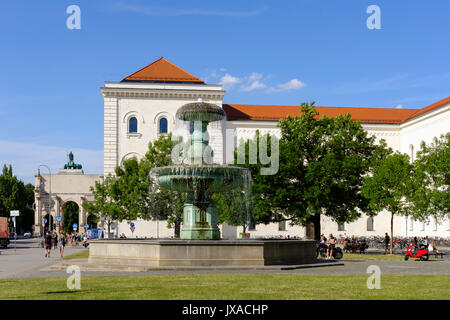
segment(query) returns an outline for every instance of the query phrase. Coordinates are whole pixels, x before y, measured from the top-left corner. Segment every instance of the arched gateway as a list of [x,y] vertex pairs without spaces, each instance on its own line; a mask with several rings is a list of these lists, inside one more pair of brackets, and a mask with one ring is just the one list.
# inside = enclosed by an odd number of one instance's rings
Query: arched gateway
[[[72,226],[75,220],[77,227],[77,231],[84,232],[85,230],[84,226],[87,222],[89,213],[84,210],[82,206],[84,202],[92,201],[93,197],[91,192],[90,187],[95,185],[96,181],[103,182],[103,175],[84,174],[81,165],[73,163],[73,153],[69,154],[69,162],[65,164],[64,169],[60,169],[58,174],[41,174],[39,171],[35,176],[35,226],[34,230],[35,234],[41,235],[48,230],[55,230],[58,232],[63,229],[72,230]],[[78,216],[76,219],[76,209],[78,209]],[[67,229],[67,224],[72,225]]]

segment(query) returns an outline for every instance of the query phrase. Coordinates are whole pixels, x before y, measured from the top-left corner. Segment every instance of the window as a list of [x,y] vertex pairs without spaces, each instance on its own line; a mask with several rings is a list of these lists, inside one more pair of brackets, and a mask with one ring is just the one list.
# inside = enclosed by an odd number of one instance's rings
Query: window
[[285,220],[283,221],[279,221],[278,226],[278,230],[281,231],[286,231],[286,222]]
[[367,222],[367,231],[374,231],[374,218],[372,217],[368,217]]
[[165,117],[161,118],[160,117],[159,124],[159,134],[167,134],[168,132],[168,123],[167,118],[163,118]]
[[254,231],[256,230],[256,226],[253,220],[251,220],[249,224],[248,230],[250,231]]
[[414,218],[412,217],[410,217],[409,226],[409,231],[414,231],[413,228],[414,222]]
[[344,223],[338,223],[338,231],[345,231],[345,227]]
[[194,131],[194,121],[192,121],[190,123],[189,132],[191,135]]
[[131,117],[129,120],[128,132],[131,133],[137,133],[137,121],[136,117]]

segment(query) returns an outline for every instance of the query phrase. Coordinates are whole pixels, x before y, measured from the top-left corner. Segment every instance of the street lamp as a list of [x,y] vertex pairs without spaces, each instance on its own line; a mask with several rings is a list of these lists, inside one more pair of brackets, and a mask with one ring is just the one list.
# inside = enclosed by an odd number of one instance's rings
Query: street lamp
[[49,229],[51,233],[52,231],[52,222],[53,222],[51,218],[52,217],[51,213],[52,203],[51,183],[51,171],[49,167],[47,165],[41,164],[38,168],[38,176],[40,176],[40,167],[42,166],[46,168],[49,172],[49,193],[50,197],[49,214]]

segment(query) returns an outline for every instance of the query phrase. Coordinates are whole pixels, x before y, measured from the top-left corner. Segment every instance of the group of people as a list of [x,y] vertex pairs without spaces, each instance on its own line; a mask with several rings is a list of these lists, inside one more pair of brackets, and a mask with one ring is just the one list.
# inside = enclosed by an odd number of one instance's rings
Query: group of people
[[60,250],[60,254],[61,258],[63,258],[64,250],[68,238],[68,234],[66,234],[62,231],[61,230],[59,236],[56,231],[52,234],[48,230],[44,238],[45,257],[50,258],[51,249],[53,248],[55,251],[58,247]]
[[[327,246],[327,250],[326,259],[332,259],[333,255],[333,251],[334,252],[336,248],[337,240],[333,235],[334,234],[329,234],[329,239],[326,238],[324,234],[322,234],[320,238],[320,245],[325,246]],[[327,245],[328,243],[328,247]]]
[[48,230],[44,238],[45,257],[50,258],[51,249],[56,250],[58,247],[60,251],[60,257],[63,258],[64,253],[64,249],[70,240],[71,246],[75,246],[81,241],[83,246],[87,248],[88,244],[89,245],[87,233],[80,235],[74,232],[71,234],[65,233],[61,230],[58,235],[56,231],[52,233]]

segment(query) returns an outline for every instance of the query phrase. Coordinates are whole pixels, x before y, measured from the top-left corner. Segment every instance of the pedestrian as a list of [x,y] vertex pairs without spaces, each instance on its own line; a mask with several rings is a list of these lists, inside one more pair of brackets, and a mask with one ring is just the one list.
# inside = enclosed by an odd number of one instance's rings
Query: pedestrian
[[66,237],[63,231],[60,231],[59,243],[60,253],[61,258],[63,258],[64,249],[66,242]]
[[53,234],[52,239],[52,245],[54,250],[58,249],[57,248],[58,240],[58,238],[56,230]]
[[327,249],[327,259],[331,259],[333,256],[333,251],[335,250],[335,246],[337,242],[337,240],[331,233],[329,236],[329,245]]
[[385,236],[385,253],[383,254],[387,254],[388,248],[389,250],[390,242],[390,237],[386,231]]
[[52,246],[52,236],[48,230],[44,239],[45,254],[45,258],[46,257],[50,258],[50,254]]

